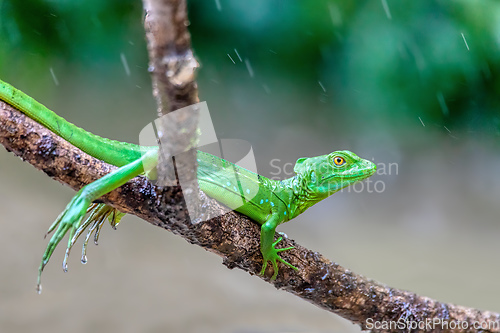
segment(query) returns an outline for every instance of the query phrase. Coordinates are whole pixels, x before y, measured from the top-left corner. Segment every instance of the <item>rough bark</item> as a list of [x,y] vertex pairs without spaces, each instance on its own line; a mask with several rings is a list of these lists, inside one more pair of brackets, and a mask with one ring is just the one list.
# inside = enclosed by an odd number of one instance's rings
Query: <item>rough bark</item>
[[[196,151],[192,149],[198,123],[198,108],[188,107],[199,102],[195,73],[199,65],[195,58],[191,49],[190,35],[187,28],[189,24],[185,0],[143,0],[143,4],[146,14],[144,23],[149,57],[149,70],[152,80],[153,94],[158,106],[157,111],[160,118],[155,123],[160,143],[160,151],[158,168],[158,185],[172,185],[181,182],[185,200],[189,209],[189,215],[194,221],[199,216],[200,198],[198,185],[196,181]],[[173,112],[182,109],[182,111]]]
[[[500,332],[500,314],[443,303],[409,292],[389,287],[354,273],[325,258],[321,254],[307,249],[289,239],[283,240],[282,247],[295,246],[293,250],[283,252],[282,257],[293,265],[299,268],[298,272],[282,267],[276,281],[269,280],[273,269],[267,270],[265,278],[258,275],[262,262],[259,247],[259,226],[244,216],[233,212],[196,224],[189,223],[180,187],[155,187],[143,177],[136,177],[125,185],[104,196],[102,201],[120,210],[137,216],[153,224],[176,233],[192,244],[196,244],[222,257],[225,265],[230,268],[237,267],[271,283],[277,288],[290,292],[322,308],[337,314],[367,329],[370,321],[383,323],[396,322],[400,320],[425,323],[435,320],[451,323],[461,323],[461,327],[467,324],[467,329],[460,328],[440,330],[441,325],[424,327],[421,332]],[[60,182],[76,190],[108,173],[115,168],[84,153],[4,102],[0,101],[0,142],[8,150]],[[217,215],[223,208],[214,200],[201,195],[201,203],[207,215]],[[498,324],[491,329],[474,330],[473,323],[488,325]],[[404,330],[395,328],[387,330],[371,330],[375,332],[399,332]]]
[[153,85],[153,94],[157,101],[158,107],[158,115],[164,115],[170,112],[198,102],[197,85],[195,79],[195,70],[199,66],[191,49],[190,35],[187,28],[189,24],[186,8],[186,2],[182,0],[142,0],[146,14],[144,23],[149,55],[149,71],[152,75]]

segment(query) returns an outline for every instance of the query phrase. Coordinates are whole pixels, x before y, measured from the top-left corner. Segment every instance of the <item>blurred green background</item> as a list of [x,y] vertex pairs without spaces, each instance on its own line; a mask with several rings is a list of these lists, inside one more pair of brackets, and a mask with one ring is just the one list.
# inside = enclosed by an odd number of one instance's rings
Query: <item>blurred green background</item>
[[[325,154],[336,149],[349,149],[379,164],[379,172],[370,183],[334,195],[280,229],[292,238],[356,272],[391,285],[444,301],[499,312],[500,208],[500,146],[500,3],[496,1],[337,1],[259,0],[255,1],[189,0],[190,28],[194,50],[201,65],[198,75],[200,99],[207,101],[218,137],[244,139],[252,144],[260,173],[270,177],[289,178],[293,162],[299,157]],[[36,270],[46,243],[41,236],[74,193],[0,148],[0,332],[120,331],[125,332],[359,332],[358,328],[295,297],[279,291],[239,270],[226,270],[218,257],[133,217],[126,218],[116,231],[104,230],[98,247],[89,247],[89,264],[81,266],[75,249],[67,275],[60,270],[63,251],[59,249],[44,275],[44,291],[40,297],[35,292]],[[126,0],[0,0],[0,78],[19,88],[69,120],[99,135],[137,143],[140,130],[155,118],[142,20],[142,2]]]

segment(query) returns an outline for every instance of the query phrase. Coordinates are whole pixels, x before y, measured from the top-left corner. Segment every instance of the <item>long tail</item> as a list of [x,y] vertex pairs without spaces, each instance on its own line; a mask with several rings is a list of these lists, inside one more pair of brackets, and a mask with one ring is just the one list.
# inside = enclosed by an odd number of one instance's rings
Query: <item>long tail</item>
[[122,166],[141,158],[141,148],[143,154],[145,149],[138,145],[112,140],[95,135],[67,121],[32,98],[4,81],[0,80],[0,99],[14,106],[26,115],[88,154],[105,162],[117,166]]

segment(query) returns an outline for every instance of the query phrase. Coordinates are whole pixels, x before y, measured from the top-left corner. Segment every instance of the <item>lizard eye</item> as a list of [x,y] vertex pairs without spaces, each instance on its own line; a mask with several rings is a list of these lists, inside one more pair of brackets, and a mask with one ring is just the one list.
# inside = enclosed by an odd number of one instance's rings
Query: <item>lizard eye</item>
[[340,156],[335,156],[333,159],[333,161],[336,167],[337,166],[341,166],[345,164],[346,162],[344,158]]

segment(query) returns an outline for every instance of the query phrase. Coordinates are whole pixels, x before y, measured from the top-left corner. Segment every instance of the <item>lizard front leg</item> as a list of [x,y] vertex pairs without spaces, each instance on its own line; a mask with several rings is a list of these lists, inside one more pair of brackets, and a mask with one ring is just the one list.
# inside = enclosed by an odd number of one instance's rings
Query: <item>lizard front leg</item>
[[277,261],[279,261],[293,269],[298,270],[299,269],[292,265],[280,257],[278,253],[289,250],[295,247],[290,247],[278,249],[274,247],[283,239],[280,237],[274,242],[275,229],[279,223],[279,214],[273,214],[270,219],[265,222],[261,227],[260,244],[261,252],[263,256],[263,265],[259,275],[264,275],[267,264],[269,260],[272,265],[274,270],[274,274],[272,275],[271,280],[275,280],[277,276],[278,272],[278,266]]

